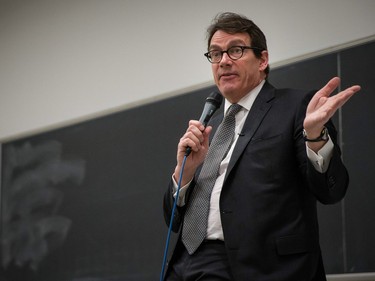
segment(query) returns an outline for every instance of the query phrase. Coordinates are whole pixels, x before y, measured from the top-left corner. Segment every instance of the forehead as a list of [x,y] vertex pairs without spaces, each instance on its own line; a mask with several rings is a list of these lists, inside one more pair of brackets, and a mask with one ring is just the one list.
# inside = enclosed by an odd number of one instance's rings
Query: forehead
[[227,47],[231,45],[233,45],[232,46],[237,44],[244,45],[250,45],[251,41],[250,37],[248,33],[237,33],[231,34],[221,30],[217,30],[213,35],[211,39],[209,48],[218,47]]

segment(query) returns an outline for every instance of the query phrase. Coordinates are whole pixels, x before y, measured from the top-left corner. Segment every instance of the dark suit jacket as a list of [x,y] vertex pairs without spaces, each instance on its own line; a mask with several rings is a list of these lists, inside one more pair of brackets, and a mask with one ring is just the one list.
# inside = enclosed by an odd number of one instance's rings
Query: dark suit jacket
[[[314,93],[288,89],[276,89],[266,82],[251,108],[231,158],[220,197],[220,211],[226,248],[234,278],[238,281],[253,280],[282,281],[325,280],[320,251],[316,204],[317,200],[325,204],[335,203],[342,199],[348,186],[348,173],[341,160],[339,148],[336,143],[336,131],[331,121],[326,124],[335,147],[328,171],[323,174],[316,171],[307,158],[305,143],[302,136],[303,123],[308,103]],[[173,200],[171,182],[164,199],[165,222],[169,223]],[[179,207],[175,213],[173,230],[178,232],[183,221],[184,207]],[[222,114],[210,122],[215,130],[223,118]],[[188,190],[194,189],[195,179]]]

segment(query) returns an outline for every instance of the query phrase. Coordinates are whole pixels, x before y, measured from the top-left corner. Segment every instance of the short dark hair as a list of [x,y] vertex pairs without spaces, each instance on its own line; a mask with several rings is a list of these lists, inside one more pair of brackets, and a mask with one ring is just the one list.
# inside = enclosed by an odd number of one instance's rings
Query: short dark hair
[[[207,29],[208,48],[209,50],[211,40],[213,36],[216,31],[221,30],[225,32],[230,34],[241,33],[248,33],[250,37],[252,47],[260,48],[260,50],[253,50],[256,57],[259,58],[261,57],[261,52],[267,49],[266,37],[259,27],[251,20],[246,17],[239,14],[228,12],[224,12],[226,13],[221,13],[216,16],[211,24]],[[269,71],[269,65],[265,70],[265,74],[268,75]]]

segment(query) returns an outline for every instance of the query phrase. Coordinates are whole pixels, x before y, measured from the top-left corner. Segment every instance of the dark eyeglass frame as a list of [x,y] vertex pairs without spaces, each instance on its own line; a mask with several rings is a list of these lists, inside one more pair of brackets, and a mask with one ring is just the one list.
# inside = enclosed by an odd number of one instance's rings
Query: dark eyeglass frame
[[[263,49],[257,47],[247,46],[233,46],[224,51],[214,50],[204,53],[204,55],[208,60],[209,62],[213,64],[220,63],[220,62],[222,59],[224,52],[225,54],[226,52],[230,59],[235,60],[236,60],[240,59],[243,55],[245,49],[250,49],[259,51],[263,51]],[[241,55],[238,57],[233,58],[231,54],[230,56],[230,50],[234,48],[240,48],[241,50]],[[220,60],[213,62],[212,60],[211,53],[214,52],[219,52],[220,54]]]

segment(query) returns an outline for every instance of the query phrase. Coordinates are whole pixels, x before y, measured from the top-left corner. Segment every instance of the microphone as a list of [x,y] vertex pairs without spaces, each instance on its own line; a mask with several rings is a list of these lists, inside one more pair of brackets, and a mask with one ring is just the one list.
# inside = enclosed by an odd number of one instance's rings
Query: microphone
[[[221,94],[217,92],[212,92],[206,99],[206,101],[200,118],[199,121],[206,127],[210,119],[216,111],[221,105],[223,98]],[[185,154],[185,156],[188,156],[191,152],[191,148],[187,147]]]

